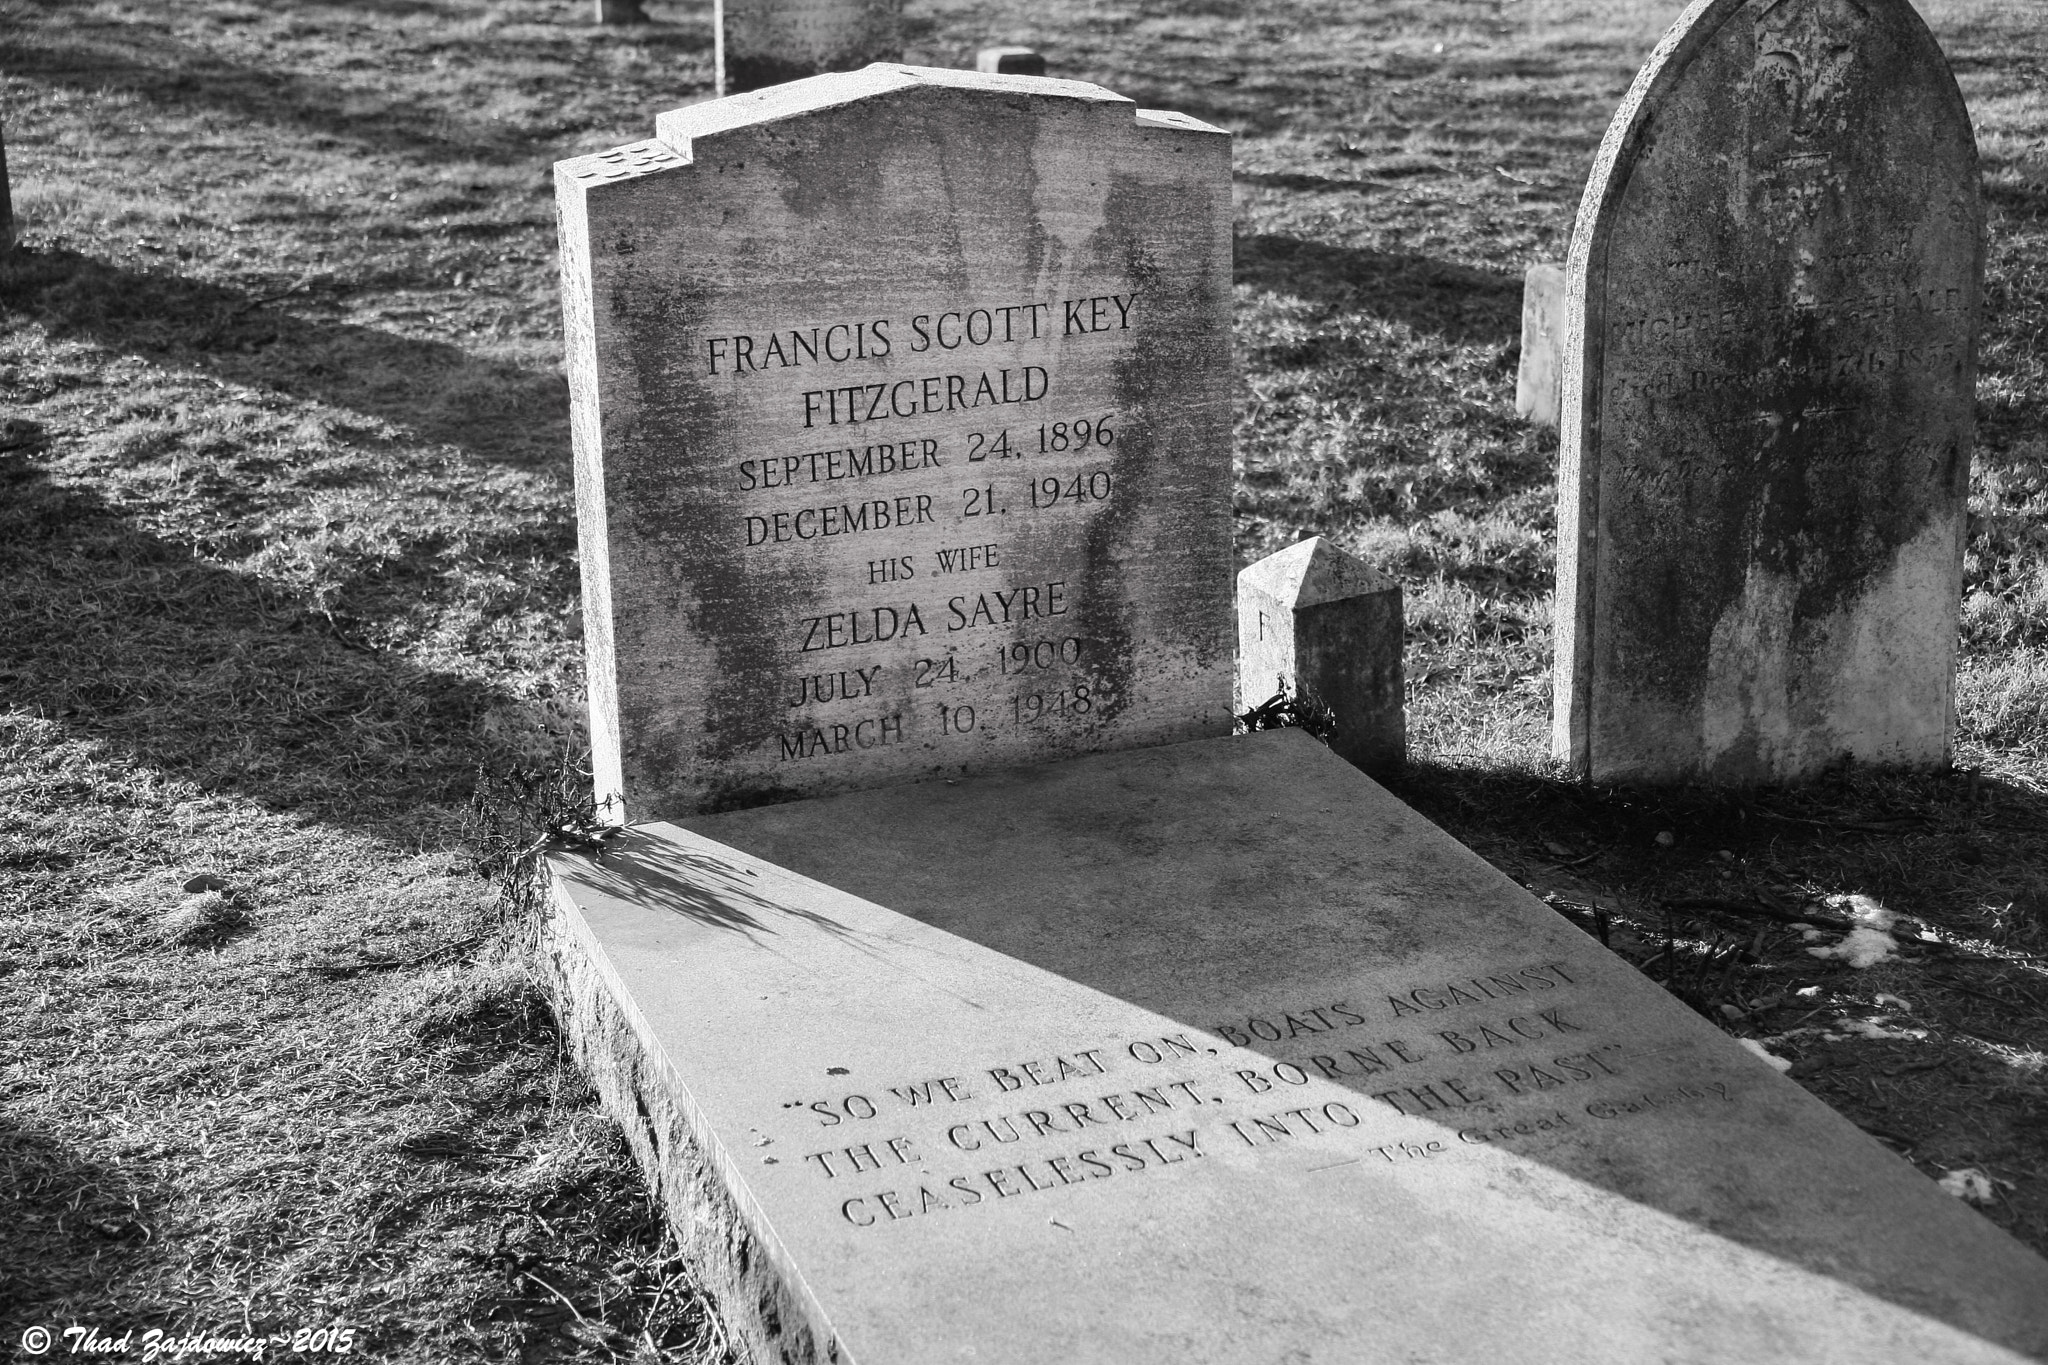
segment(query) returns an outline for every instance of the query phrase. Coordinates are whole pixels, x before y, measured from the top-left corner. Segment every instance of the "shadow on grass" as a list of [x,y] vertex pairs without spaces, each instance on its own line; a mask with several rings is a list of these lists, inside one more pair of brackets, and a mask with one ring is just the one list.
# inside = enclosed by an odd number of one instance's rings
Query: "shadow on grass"
[[[0,1241],[0,1330],[0,1339],[13,1344],[34,1321],[15,1317],[33,1307],[57,1304],[77,1292],[98,1293],[111,1277],[108,1271],[156,1239],[155,1210],[127,1171],[88,1159],[52,1133],[0,1115],[0,1216],[9,1232]],[[60,1334],[64,1324],[45,1321],[43,1325]]]
[[[526,164],[544,159],[534,139],[574,131],[583,126],[551,105],[555,120],[543,128],[523,127],[518,122],[460,118],[406,96],[325,80],[278,66],[260,66],[228,60],[209,48],[180,40],[160,25],[102,23],[71,28],[67,38],[54,42],[25,42],[29,25],[15,26],[13,37],[0,36],[0,65],[11,77],[102,96],[125,93],[155,107],[216,111],[238,120],[292,129],[304,135],[349,141],[368,151],[406,155],[432,162]],[[711,33],[695,25],[635,25],[631,41],[697,56],[709,54]],[[349,4],[349,10],[373,9],[390,18],[439,11],[442,7],[402,0],[380,0],[375,4]],[[445,45],[454,50],[508,47],[507,39],[457,34]],[[521,43],[542,59],[551,55],[537,43]]]
[[501,694],[473,681],[427,670],[349,638],[348,622],[324,616],[270,585],[199,561],[188,548],[138,525],[92,490],[57,484],[19,455],[0,456],[0,706],[44,715],[83,737],[104,740],[141,763],[209,790],[232,790],[274,809],[293,810],[345,825],[390,829],[429,805],[452,806],[466,797],[478,752],[471,738],[476,720]]
[[[1552,842],[1589,853],[1557,865],[1583,867],[1589,875],[1659,896],[1681,891],[1688,880],[1717,878],[1726,866],[1718,852],[1809,860],[1817,853],[1845,879],[1842,887],[1929,908],[1956,875],[1975,866],[1978,838],[2048,835],[2048,798],[2025,787],[1966,770],[1918,772],[1844,763],[1804,783],[1749,789],[1692,786],[1623,787],[1587,785],[1562,774],[1508,766],[1474,767],[1421,759],[1385,785],[1464,842],[1495,851],[1508,845],[1537,855]],[[1669,831],[1673,844],[1660,847],[1657,837]]]
[[215,377],[319,401],[405,426],[431,441],[449,443],[481,458],[522,463],[557,461],[566,466],[569,446],[567,383],[562,376],[478,358],[453,345],[412,339],[357,324],[310,319],[276,306],[279,301],[176,275],[131,269],[65,248],[17,249],[0,262],[0,282],[11,310],[40,320],[55,338],[82,337],[107,348],[201,369]]
[[1356,309],[1459,344],[1497,345],[1513,339],[1519,331],[1521,281],[1507,272],[1489,272],[1417,255],[1395,255],[1271,234],[1245,234],[1235,238],[1235,283],[1302,299],[1330,311]]

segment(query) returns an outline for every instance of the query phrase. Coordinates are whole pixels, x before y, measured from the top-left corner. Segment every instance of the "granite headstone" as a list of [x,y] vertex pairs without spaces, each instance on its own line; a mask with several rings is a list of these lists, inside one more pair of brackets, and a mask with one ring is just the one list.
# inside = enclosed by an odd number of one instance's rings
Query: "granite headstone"
[[664,113],[655,139],[557,167],[596,783],[634,822],[1095,751],[1229,733],[1233,638],[1229,487],[1231,214],[1228,134],[1077,82],[878,65]]
[[1601,781],[1757,783],[1796,779],[1843,759],[1904,766],[1940,766],[1949,755],[1961,559],[1972,444],[1976,332],[1985,233],[1971,121],[1941,51],[1907,0],[1704,0],[1689,7],[1655,51],[1611,125],[1585,192],[1570,252],[1567,357],[1561,406],[1555,751],[1585,777]]

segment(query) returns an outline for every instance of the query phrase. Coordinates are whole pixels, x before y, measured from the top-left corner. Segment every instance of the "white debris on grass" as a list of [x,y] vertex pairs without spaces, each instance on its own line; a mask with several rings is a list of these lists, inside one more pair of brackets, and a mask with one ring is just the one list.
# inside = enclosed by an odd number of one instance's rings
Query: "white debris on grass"
[[1896,1039],[1925,1040],[1928,1035],[1926,1030],[1913,1028],[1896,1029],[1885,1027],[1890,1021],[1889,1016],[1878,1016],[1870,1020],[1843,1020],[1836,1026],[1847,1033],[1873,1040]]
[[[1809,954],[1818,958],[1842,960],[1855,969],[1864,969],[1886,960],[1896,953],[1898,945],[1889,932],[1900,917],[1870,897],[1859,893],[1830,898],[1829,905],[1850,920],[1853,926],[1847,935],[1836,944],[1806,949]],[[1818,937],[1813,932],[1804,937]]]
[[1830,898],[1826,904],[1857,925],[1888,932],[1899,919],[1899,915],[1887,909],[1872,897],[1857,893]]
[[1780,1072],[1788,1071],[1792,1065],[1791,1061],[1777,1056],[1769,1051],[1761,1041],[1754,1039],[1739,1039],[1741,1046],[1750,1051],[1774,1069]]
[[1992,1178],[1979,1168],[1962,1168],[1947,1172],[1937,1183],[1944,1191],[1969,1203],[1980,1205],[1988,1205],[1994,1200],[1995,1194]]
[[1841,941],[1833,945],[1806,949],[1807,953],[1818,958],[1843,960],[1853,969],[1865,969],[1886,960],[1897,951],[1897,942],[1882,930],[1860,927],[1850,931]]
[[1927,1029],[1886,1027],[1892,1022],[1890,1015],[1878,1015],[1868,1020],[1839,1020],[1829,1025],[1794,1028],[1768,1037],[1764,1042],[1777,1043],[1805,1037],[1817,1037],[1826,1042],[1843,1042],[1853,1036],[1870,1040],[1925,1040],[1928,1036]]
[[1879,1006],[1890,1006],[1906,1012],[1911,1013],[1913,1008],[1909,1002],[1898,996],[1888,993],[1876,993],[1872,1002]]

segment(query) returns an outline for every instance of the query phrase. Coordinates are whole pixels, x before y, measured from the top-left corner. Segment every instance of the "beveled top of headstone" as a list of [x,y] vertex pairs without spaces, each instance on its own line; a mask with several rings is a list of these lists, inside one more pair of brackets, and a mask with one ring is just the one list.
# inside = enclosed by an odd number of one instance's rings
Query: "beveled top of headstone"
[[1242,586],[1253,588],[1297,609],[1385,590],[1396,586],[1395,581],[1361,560],[1337,549],[1324,537],[1314,535],[1273,554],[1242,570],[1239,576]]
[[1228,134],[1079,82],[880,65],[663,113],[657,139],[557,166],[597,783],[635,821],[1228,731],[1233,628],[1229,504],[1231,211]]
[[1940,765],[1951,730],[1955,622],[1973,422],[1976,319],[1983,258],[1983,222],[1971,120],[1936,42],[1906,0],[1698,0],[1656,49],[1611,125],[1585,192],[1571,250],[1561,438],[1556,746],[1583,774],[1602,780],[1759,782],[1797,779],[1845,756],[1874,763]]

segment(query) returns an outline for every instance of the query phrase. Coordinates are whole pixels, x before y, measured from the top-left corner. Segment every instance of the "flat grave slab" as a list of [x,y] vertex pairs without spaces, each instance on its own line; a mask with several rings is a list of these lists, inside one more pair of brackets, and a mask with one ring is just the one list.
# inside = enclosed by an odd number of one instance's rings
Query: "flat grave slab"
[[558,856],[549,951],[572,1037],[740,1334],[761,1359],[887,1362],[1520,1361],[2010,1361],[2048,1353],[2048,1266],[1328,751],[1294,730],[1116,753],[625,830],[601,862]]

